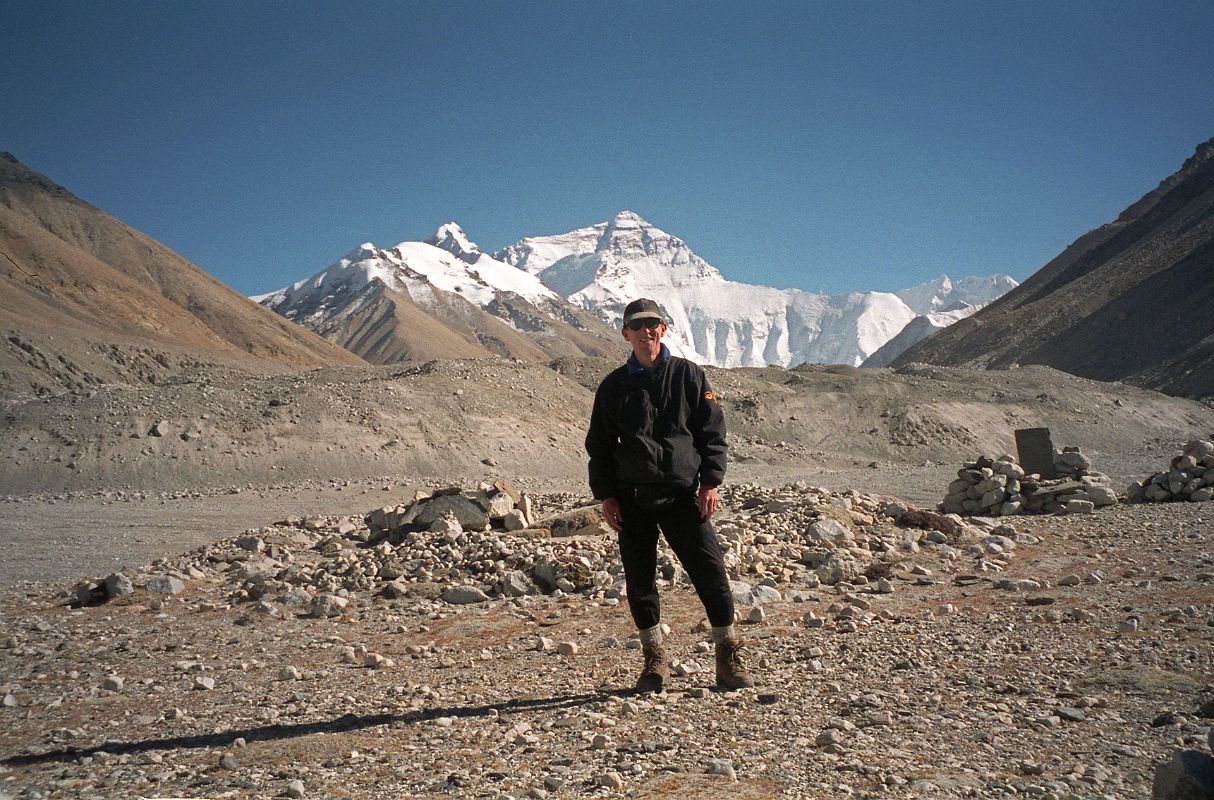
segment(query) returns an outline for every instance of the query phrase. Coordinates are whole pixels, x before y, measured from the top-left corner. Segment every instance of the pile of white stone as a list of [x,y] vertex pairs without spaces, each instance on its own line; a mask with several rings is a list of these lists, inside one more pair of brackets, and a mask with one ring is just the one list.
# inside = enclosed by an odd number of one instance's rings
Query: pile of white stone
[[1214,441],[1207,439],[1189,441],[1180,453],[1171,459],[1169,469],[1132,483],[1126,490],[1127,502],[1208,501],[1214,498]]
[[[73,590],[75,603],[86,606],[136,591],[136,602],[158,603],[158,593],[180,594],[198,580],[225,584],[227,602],[248,607],[251,613],[329,618],[352,614],[369,603],[397,601],[459,605],[543,594],[575,594],[612,604],[625,598],[624,578],[614,534],[604,525],[598,506],[574,496],[545,496],[529,502],[505,486],[482,485],[469,491],[437,491],[407,504],[379,509],[363,517],[317,517],[287,520],[207,545],[177,558],[81,584]],[[896,580],[931,581],[932,570],[918,563],[922,557],[937,568],[942,561],[975,572],[1001,572],[1009,547],[1001,545],[997,556],[985,540],[991,531],[933,511],[909,508],[890,499],[851,491],[839,493],[798,483],[775,489],[742,485],[722,488],[723,509],[716,519],[718,536],[739,608],[829,585],[845,592],[893,593]],[[687,576],[664,545],[659,555],[659,579],[667,584],[688,583]],[[504,530],[504,521],[515,511],[538,518],[526,529]]]
[[1003,516],[1025,514],[1060,514],[1091,513],[1095,508],[1118,503],[1118,496],[1109,486],[1109,476],[1092,471],[1089,459],[1076,447],[1065,447],[1054,455],[1054,467],[1058,478],[1044,479],[1038,474],[1027,474],[1012,455],[1004,455],[994,458],[983,456],[963,465],[950,485],[939,507],[943,512],[975,516]]
[[374,541],[396,537],[406,533],[425,531],[443,532],[448,530],[473,531],[498,530],[517,531],[528,527],[534,514],[530,497],[502,481],[481,483],[474,491],[466,491],[458,486],[437,489],[430,493],[418,492],[410,504],[383,507],[370,512],[365,519]]

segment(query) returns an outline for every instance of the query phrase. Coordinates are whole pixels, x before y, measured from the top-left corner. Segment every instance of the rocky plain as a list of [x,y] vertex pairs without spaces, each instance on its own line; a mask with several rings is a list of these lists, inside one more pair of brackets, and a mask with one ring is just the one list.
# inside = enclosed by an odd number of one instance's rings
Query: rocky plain
[[1031,366],[1005,372],[911,366],[877,370],[817,366],[709,371],[730,425],[730,469],[717,519],[757,688],[729,693],[713,689],[712,656],[701,608],[676,563],[664,552],[661,588],[676,676],[664,694],[632,693],[640,661],[614,546],[585,488],[582,438],[593,390],[613,362],[579,357],[538,365],[506,361],[445,361],[380,368],[337,368],[264,376],[211,367],[130,384],[79,379],[63,394],[6,395],[0,427],[0,581],[0,797],[344,797],[1002,797],[1087,798],[1184,797],[1186,775],[1207,765],[1214,708],[1214,502],[1117,502],[1064,514],[951,515],[937,508],[962,470],[1013,453],[1016,428],[1048,426],[1058,447],[1077,447],[1115,492],[1164,470],[1187,442],[1214,433],[1214,406]]

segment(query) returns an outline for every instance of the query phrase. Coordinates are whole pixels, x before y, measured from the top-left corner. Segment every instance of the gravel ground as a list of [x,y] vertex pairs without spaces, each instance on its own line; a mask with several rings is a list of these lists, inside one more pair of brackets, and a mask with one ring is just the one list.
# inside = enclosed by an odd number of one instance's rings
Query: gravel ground
[[[240,587],[251,565],[231,539],[137,573],[135,592],[94,607],[66,608],[61,584],[24,584],[3,590],[0,683],[0,793],[32,797],[664,797],[1148,797],[1155,767],[1180,746],[1207,750],[1214,645],[1214,507],[1210,503],[1112,507],[1087,516],[1012,519],[1014,529],[967,528],[956,535],[898,527],[877,512],[880,499],[785,487],[739,486],[730,491],[720,521],[739,579],[778,590],[744,626],[760,687],[729,694],[712,690],[712,658],[695,595],[677,581],[663,590],[669,652],[682,664],[665,694],[637,696],[629,690],[639,664],[626,611],[610,583],[581,592],[452,605],[436,598],[444,582],[417,582],[398,600],[381,598],[375,580],[357,577],[346,611],[335,617],[309,618],[275,599],[256,604]],[[348,582],[372,549],[336,545],[343,517],[312,525],[259,529],[259,537],[287,543],[276,557],[322,587],[344,565]],[[788,554],[808,521],[848,505],[854,536],[835,550],[870,566],[850,584],[824,585]],[[608,536],[563,543],[539,538],[511,544],[515,556],[568,549],[610,575],[612,546]],[[137,587],[152,573],[181,575],[184,591],[166,596]],[[474,578],[467,546],[444,551],[463,583]],[[539,498],[547,508],[574,504],[571,494]]]

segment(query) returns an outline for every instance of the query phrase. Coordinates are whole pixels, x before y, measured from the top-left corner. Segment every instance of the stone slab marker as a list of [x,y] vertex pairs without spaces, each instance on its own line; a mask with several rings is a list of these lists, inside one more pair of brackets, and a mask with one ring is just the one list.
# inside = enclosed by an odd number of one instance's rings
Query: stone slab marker
[[1055,452],[1049,428],[1030,428],[1028,429],[1017,429],[1014,434],[1018,453],[1019,464],[1027,474],[1037,473],[1044,479],[1052,479],[1056,477],[1054,462]]

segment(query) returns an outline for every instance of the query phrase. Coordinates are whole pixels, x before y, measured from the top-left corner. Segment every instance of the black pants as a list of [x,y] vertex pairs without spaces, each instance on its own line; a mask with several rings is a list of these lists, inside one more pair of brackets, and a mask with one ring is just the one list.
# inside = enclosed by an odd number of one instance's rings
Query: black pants
[[732,624],[734,620],[734,605],[721,551],[712,524],[701,519],[693,490],[682,490],[665,497],[634,491],[620,491],[617,499],[621,507],[622,528],[618,538],[625,575],[628,604],[638,630],[651,628],[660,622],[660,603],[656,585],[657,543],[659,528],[691,580],[711,624],[718,627]]

